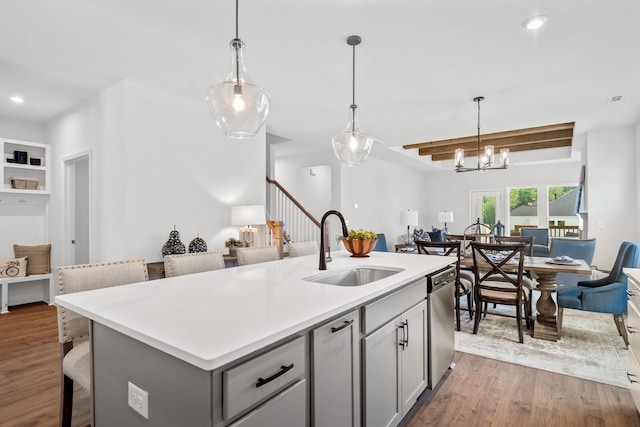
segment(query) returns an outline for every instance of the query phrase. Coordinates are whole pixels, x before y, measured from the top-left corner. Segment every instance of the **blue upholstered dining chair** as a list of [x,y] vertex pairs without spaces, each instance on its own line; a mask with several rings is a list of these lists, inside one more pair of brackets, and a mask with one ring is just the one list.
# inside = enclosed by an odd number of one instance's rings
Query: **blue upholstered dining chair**
[[387,246],[385,234],[381,233],[377,233],[378,243],[377,241],[376,245],[373,250],[376,251],[388,252]]
[[526,227],[520,229],[520,235],[524,237],[530,236],[534,237],[534,241],[533,256],[537,256],[544,257],[549,255],[549,228],[530,228]]
[[623,272],[623,268],[637,268],[640,261],[640,244],[631,242],[623,242],[620,247],[614,264],[609,275],[601,279],[578,282],[577,286],[563,286],[558,288],[558,337],[561,338],[563,309],[567,308],[588,311],[613,314],[615,324],[626,345],[628,345],[628,339],[623,314],[627,312],[627,277]]
[[[563,256],[567,256],[576,259],[581,259],[585,261],[587,265],[591,265],[595,251],[596,239],[581,239],[559,238],[552,238],[551,243],[549,256],[552,258]],[[556,282],[559,286],[576,286],[581,281],[590,279],[584,275],[569,273],[558,273],[555,278]]]

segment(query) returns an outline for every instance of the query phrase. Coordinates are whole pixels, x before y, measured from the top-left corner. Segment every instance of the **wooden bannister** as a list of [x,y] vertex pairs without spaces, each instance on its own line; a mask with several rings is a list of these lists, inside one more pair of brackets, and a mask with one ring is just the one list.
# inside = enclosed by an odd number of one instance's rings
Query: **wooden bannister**
[[[268,194],[268,205],[269,217],[277,221],[281,221],[282,225],[287,231],[286,235],[294,241],[308,241],[312,240],[319,241],[319,237],[320,221],[315,218],[312,214],[276,180],[266,177],[266,182],[271,185]],[[283,229],[281,239],[286,238]]]

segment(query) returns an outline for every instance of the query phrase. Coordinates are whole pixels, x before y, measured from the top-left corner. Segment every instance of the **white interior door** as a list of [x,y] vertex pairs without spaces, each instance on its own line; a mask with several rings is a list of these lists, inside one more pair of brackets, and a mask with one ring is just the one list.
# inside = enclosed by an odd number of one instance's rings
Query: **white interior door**
[[65,256],[64,263],[68,265],[73,264],[85,264],[90,262],[90,223],[91,213],[90,192],[91,172],[90,153],[84,153],[64,159],[65,173]]

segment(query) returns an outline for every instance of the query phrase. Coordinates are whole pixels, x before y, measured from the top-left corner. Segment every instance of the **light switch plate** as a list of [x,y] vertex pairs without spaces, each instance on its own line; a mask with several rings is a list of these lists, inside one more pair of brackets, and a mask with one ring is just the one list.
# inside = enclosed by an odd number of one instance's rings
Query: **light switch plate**
[[148,419],[148,392],[142,389],[138,386],[132,382],[128,382],[128,405],[146,419]]

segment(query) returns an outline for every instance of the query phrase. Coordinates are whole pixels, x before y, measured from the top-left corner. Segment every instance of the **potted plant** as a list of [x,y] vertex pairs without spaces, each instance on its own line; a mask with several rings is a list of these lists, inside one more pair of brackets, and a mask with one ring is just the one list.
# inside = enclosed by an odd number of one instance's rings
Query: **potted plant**
[[232,237],[231,237],[225,241],[225,247],[229,249],[229,255],[232,256],[236,256],[236,251],[238,247],[244,247],[244,243],[241,241]]
[[374,249],[378,241],[376,232],[371,231],[367,231],[360,229],[358,231],[351,229],[348,237],[342,237],[342,242],[346,249],[350,252],[352,257],[368,257],[370,252]]

